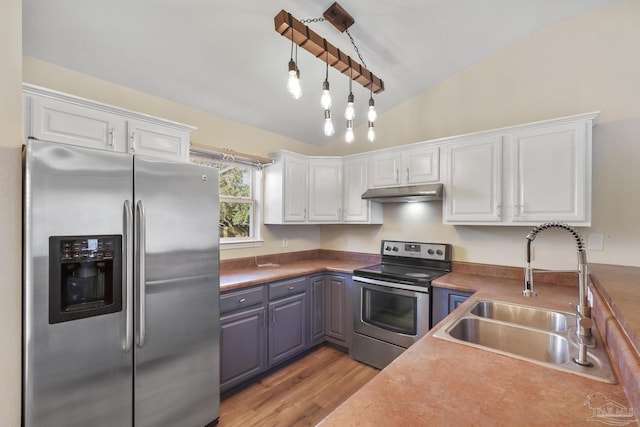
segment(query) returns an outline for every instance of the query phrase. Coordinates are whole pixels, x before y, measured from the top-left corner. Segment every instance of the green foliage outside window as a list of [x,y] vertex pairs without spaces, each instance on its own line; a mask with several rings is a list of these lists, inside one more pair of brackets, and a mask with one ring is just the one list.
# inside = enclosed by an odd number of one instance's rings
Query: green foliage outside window
[[220,170],[220,238],[250,237],[251,233],[252,197],[252,190],[251,186],[252,176],[251,170],[244,168],[234,167],[231,167]]

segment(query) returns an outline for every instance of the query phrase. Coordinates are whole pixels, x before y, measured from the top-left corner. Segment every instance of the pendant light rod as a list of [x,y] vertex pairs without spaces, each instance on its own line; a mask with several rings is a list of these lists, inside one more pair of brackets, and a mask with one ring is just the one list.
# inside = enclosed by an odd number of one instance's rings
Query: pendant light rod
[[321,37],[307,26],[295,18],[289,13],[282,9],[274,18],[275,30],[283,36],[292,41],[340,72],[349,76],[352,80],[357,82],[374,93],[379,93],[384,91],[384,82],[360,64],[334,46],[325,39]]

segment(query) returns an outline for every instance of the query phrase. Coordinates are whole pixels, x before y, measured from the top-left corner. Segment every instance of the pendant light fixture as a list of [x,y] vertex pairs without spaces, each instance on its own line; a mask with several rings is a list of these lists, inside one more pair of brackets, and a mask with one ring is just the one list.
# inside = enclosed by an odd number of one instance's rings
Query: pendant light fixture
[[350,78],[349,83],[349,93],[347,101],[346,109],[345,110],[345,115],[344,115],[346,120],[351,121],[355,118],[354,100],[354,96],[352,92],[352,78]]
[[288,91],[294,99],[299,99],[301,96],[300,75],[299,70],[297,66],[297,44],[296,47],[296,58],[294,61],[293,55],[294,45],[293,36],[293,32],[291,35],[291,55],[290,60],[288,64],[288,74],[287,89]]
[[[292,41],[291,58],[289,62],[289,77],[288,90],[296,100],[301,97],[300,74],[297,64],[297,45],[310,52],[314,56],[325,61],[325,78],[322,85],[322,93],[320,102],[324,112],[324,134],[331,137],[335,132],[331,117],[331,109],[332,103],[328,78],[328,67],[331,66],[341,73],[349,76],[349,92],[344,115],[347,122],[347,129],[345,135],[345,142],[350,143],[355,140],[354,129],[355,112],[352,85],[354,80],[371,91],[368,104],[367,119],[368,126],[367,139],[371,142],[375,140],[374,122],[377,118],[373,93],[377,94],[384,91],[384,82],[368,70],[356,44],[348,29],[356,21],[335,1],[323,14],[323,18],[316,18],[306,19],[301,21],[293,18],[291,14],[283,10],[274,17],[275,29],[278,33]],[[362,64],[357,62],[309,28],[305,23],[327,21],[341,32],[347,34]],[[296,52],[294,61],[293,47],[296,43]]]
[[328,80],[328,66],[329,68],[328,59],[328,52],[325,56],[326,66],[325,79],[322,85],[321,105],[325,111],[326,110],[330,109],[332,102],[330,92],[330,86]]

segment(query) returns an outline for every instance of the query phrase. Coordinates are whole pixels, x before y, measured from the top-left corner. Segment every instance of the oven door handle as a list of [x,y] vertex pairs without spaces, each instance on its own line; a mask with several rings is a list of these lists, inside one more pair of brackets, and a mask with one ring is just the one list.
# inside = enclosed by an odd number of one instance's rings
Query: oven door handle
[[427,294],[430,293],[429,287],[417,286],[413,285],[409,283],[404,283],[394,282],[358,276],[352,276],[352,279],[356,282],[358,282],[391,288],[423,293]]

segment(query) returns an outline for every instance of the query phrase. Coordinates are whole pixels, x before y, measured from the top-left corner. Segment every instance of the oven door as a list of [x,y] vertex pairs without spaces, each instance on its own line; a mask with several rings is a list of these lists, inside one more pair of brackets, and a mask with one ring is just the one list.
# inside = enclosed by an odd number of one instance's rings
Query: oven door
[[[354,332],[399,346],[407,348],[429,331],[429,296],[428,289],[423,292],[396,288],[392,282],[387,285],[361,282],[358,277],[354,277],[355,290],[354,301]],[[373,280],[363,279],[369,281]]]

